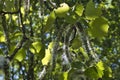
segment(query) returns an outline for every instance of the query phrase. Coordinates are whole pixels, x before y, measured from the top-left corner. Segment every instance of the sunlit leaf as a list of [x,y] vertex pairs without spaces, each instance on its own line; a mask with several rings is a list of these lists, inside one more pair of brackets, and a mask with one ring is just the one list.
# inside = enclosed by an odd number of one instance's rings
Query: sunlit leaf
[[68,72],[63,72],[64,80],[68,80]]
[[104,63],[101,61],[99,61],[96,65],[100,70],[104,70]]
[[42,64],[44,65],[48,65],[48,64],[50,61],[51,57],[51,53],[50,49],[46,49],[45,52],[45,56],[42,60]]
[[0,42],[5,42],[5,37],[3,33],[3,32],[0,31]]
[[48,17],[45,28],[45,31],[49,31],[47,30],[51,29],[52,26],[56,18],[55,13],[53,10]]
[[98,78],[102,78],[103,74],[104,76],[104,71],[97,67],[96,66],[98,76],[100,77]]
[[42,47],[42,43],[39,41],[35,41],[37,42],[32,43],[32,47],[31,45],[30,50],[33,54],[38,53],[39,53]]
[[114,8],[114,6],[112,4],[112,0],[105,0],[105,6],[104,4],[105,8],[109,9],[107,8]]
[[12,14],[12,19],[15,21],[18,17],[19,16],[13,15]]
[[82,16],[84,8],[83,5],[79,4],[77,4],[75,10],[75,12],[78,16]]
[[21,12],[23,15],[24,16],[25,15],[25,11],[24,7],[21,7]]
[[55,43],[54,41],[53,41],[49,43],[48,48],[51,49],[52,49]]
[[61,6],[56,9],[54,9],[56,16],[61,18],[65,17],[67,12],[68,12],[70,8],[68,4],[66,3],[62,3],[59,5]]
[[109,78],[113,77],[112,70],[109,66],[105,65],[104,76],[105,78]]
[[10,18],[9,14],[5,14],[6,19],[8,20]]
[[89,31],[92,35],[94,37],[100,38],[105,36],[107,34],[109,26],[108,23],[107,19],[104,18],[104,17],[101,17],[97,18],[94,20],[90,22],[90,26]]
[[102,70],[106,69],[104,67],[104,63],[101,61],[99,61],[96,65],[97,72],[99,77],[102,78],[103,74],[104,76],[104,71]]
[[25,49],[21,48],[17,53],[14,58],[19,61],[21,62],[26,56],[26,54]]
[[80,47],[80,50],[83,55],[86,59],[87,60],[89,60],[89,56],[88,55],[85,51],[83,47]]
[[22,33],[21,32],[17,32],[13,34],[10,36],[11,41],[16,41],[16,42],[20,41],[21,37],[22,37]]
[[112,77],[112,69],[108,66],[107,70],[108,72],[108,77]]
[[93,3],[92,0],[90,0],[87,4],[85,11],[85,14],[86,18],[91,20],[96,18],[100,16],[102,14],[101,7],[100,9],[99,5],[95,5],[94,1]]

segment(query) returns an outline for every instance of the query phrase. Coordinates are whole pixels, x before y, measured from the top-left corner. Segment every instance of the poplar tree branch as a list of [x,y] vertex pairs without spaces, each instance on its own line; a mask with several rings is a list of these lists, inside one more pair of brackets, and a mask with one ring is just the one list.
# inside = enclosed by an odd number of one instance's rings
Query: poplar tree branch
[[20,19],[21,26],[22,28],[22,32],[23,36],[21,40],[16,46],[16,47],[13,52],[10,56],[9,58],[8,56],[9,60],[12,60],[17,53],[21,48],[23,45],[25,41],[26,43],[27,38],[28,39],[25,34],[25,27],[23,23],[23,21],[22,14],[20,9],[22,5],[21,2],[21,0],[19,0],[19,13],[20,17],[19,15]]

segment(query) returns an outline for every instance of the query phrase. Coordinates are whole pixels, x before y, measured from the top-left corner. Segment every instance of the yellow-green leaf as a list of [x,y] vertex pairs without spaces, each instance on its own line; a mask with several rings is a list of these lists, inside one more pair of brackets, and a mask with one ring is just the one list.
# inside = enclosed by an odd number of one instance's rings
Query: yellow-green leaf
[[103,74],[104,76],[104,71],[97,67],[96,66],[98,76],[100,77],[98,78],[102,78]]
[[5,37],[3,33],[3,32],[0,31],[0,42],[5,42]]
[[32,47],[31,45],[30,50],[33,54],[38,53],[39,53],[42,47],[42,43],[39,41],[35,41],[37,42],[32,43]]
[[104,70],[103,72],[104,68],[104,63],[101,61],[99,61],[96,65],[97,73],[98,71],[98,76],[101,77],[104,75]]
[[85,13],[86,18],[91,20],[96,18],[100,16],[102,14],[101,7],[99,5],[95,5],[95,3],[91,0],[87,3],[87,4],[86,8]]
[[89,68],[85,70],[85,75],[89,77],[89,78],[93,80],[93,79],[97,80],[99,77],[99,76],[95,67],[89,67]]
[[53,41],[49,43],[48,48],[51,49],[52,49],[55,43],[54,41]]
[[42,64],[44,65],[48,65],[48,64],[50,61],[51,57],[51,53],[50,49],[46,49],[45,52],[45,56],[42,60]]
[[89,30],[90,34],[94,37],[100,38],[105,36],[107,34],[109,26],[108,23],[107,19],[103,17],[99,17],[94,20],[90,22],[90,26]]
[[96,65],[100,70],[104,70],[104,63],[101,61],[99,61]]
[[46,20],[46,25],[44,29],[46,30],[44,31],[49,31],[47,30],[51,29],[52,26],[56,18],[55,13],[53,10],[48,17],[47,22]]
[[104,75],[104,76],[108,78],[112,77],[112,69],[107,65],[103,65],[105,66]]
[[26,54],[25,49],[21,48],[17,53],[14,58],[15,59],[21,62],[26,56]]
[[83,55],[86,59],[87,60],[89,60],[89,56],[88,55],[85,51],[84,48],[80,47],[80,50]]
[[68,80],[68,72],[63,72],[63,74],[64,80]]
[[72,46],[73,49],[79,49],[82,45],[82,43],[78,36],[76,36],[73,41],[71,46]]
[[71,12],[70,14],[65,17],[65,21],[68,23],[73,24],[76,22],[77,22],[78,18],[79,18],[76,14]]
[[79,16],[82,16],[84,8],[82,4],[77,4],[75,9],[75,13]]
[[68,12],[70,8],[68,4],[66,3],[62,3],[59,5],[61,6],[56,9],[54,9],[56,16],[61,17],[59,18],[64,17],[65,17],[66,13]]
[[107,69],[108,73],[108,77],[112,77],[112,70],[109,66]]

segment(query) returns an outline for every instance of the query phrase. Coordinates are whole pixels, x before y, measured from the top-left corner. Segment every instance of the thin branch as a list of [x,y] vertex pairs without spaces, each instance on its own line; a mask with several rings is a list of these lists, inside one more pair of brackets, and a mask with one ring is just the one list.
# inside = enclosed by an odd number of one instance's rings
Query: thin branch
[[43,79],[45,76],[47,71],[46,70],[46,66],[44,66],[42,71],[40,72],[38,76],[39,76],[39,80],[43,80]]
[[25,34],[25,28],[23,24],[22,15],[20,8],[21,8],[22,4],[21,0],[19,0],[19,8],[20,20],[21,25],[22,29],[23,36],[21,40],[16,46],[16,47],[13,52],[8,58],[10,59],[8,60],[12,60],[19,50],[22,46],[24,42],[28,39]]
[[[23,20],[21,10],[20,10],[19,14],[21,27],[22,27],[22,32],[24,37],[26,37],[25,32],[25,27],[23,23]],[[22,5],[21,0],[19,0],[19,8],[20,6],[19,10],[20,9]]]
[[52,69],[50,70],[54,71],[56,63],[57,50],[59,46],[59,43],[57,39],[54,44],[54,46],[52,52],[52,61],[51,59],[52,62],[51,63]]
[[6,40],[8,48],[9,50],[10,44],[9,33],[6,23],[5,13],[4,15],[3,13],[2,18],[2,25],[4,32],[4,33]]
[[30,56],[29,61],[28,70],[27,75],[27,79],[30,80],[34,80],[34,54],[32,54],[32,53],[28,51],[29,56],[30,54],[29,58]]
[[0,11],[0,14],[18,14],[19,13],[19,9],[18,11],[12,12]]
[[63,48],[63,52],[62,57],[63,61],[62,64],[63,62],[63,67],[64,71],[72,69],[71,68],[70,62],[72,61],[71,56],[69,50],[70,41],[69,40],[71,30],[72,30],[74,29],[70,27],[70,24],[69,26],[68,24],[67,29],[65,32],[64,39]]
[[28,39],[24,37],[22,39],[18,44],[12,54],[12,55],[9,56],[11,57],[8,57],[10,61],[11,61],[20,49],[25,41]]
[[94,52],[90,43],[90,41],[87,34],[86,34],[82,24],[81,23],[77,23],[76,27],[80,36],[81,36],[82,45],[86,52],[90,54],[90,57],[91,55],[93,59],[94,57],[95,62],[98,62],[99,60],[99,58],[95,52]]
[[[11,14],[12,15],[12,14],[18,14],[20,12],[20,7],[19,8],[17,11],[14,11],[14,12],[9,12],[9,11],[0,11],[0,16],[1,14]],[[19,0],[19,4],[21,2],[21,0]],[[19,5],[20,6],[20,5]]]
[[48,0],[49,3],[55,8],[57,8],[56,3],[52,2],[52,0]]

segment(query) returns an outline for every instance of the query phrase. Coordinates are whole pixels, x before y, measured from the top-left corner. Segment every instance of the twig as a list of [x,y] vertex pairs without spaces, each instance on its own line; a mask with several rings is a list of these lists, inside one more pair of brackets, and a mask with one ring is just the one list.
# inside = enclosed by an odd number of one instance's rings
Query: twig
[[40,72],[38,76],[39,76],[39,80],[42,80],[46,74],[46,66],[44,66],[42,71]]
[[[21,10],[19,12],[20,17],[19,15],[20,19],[20,22],[22,29],[23,36],[26,37],[25,32],[25,27],[23,23],[23,20]],[[22,4],[21,5],[21,0],[19,0],[19,8],[20,6],[19,10],[21,8]]]
[[2,25],[4,32],[7,44],[9,50],[10,45],[8,44],[10,44],[9,33],[6,23],[5,13],[4,15],[3,13],[2,18]]
[[18,11],[12,12],[0,11],[0,14],[18,14],[19,13],[19,9]]
[[24,37],[22,39],[18,44],[12,54],[12,55],[9,56],[11,57],[8,57],[10,61],[12,60],[19,50],[22,46],[23,44],[23,43],[28,39]]
[[8,57],[10,61],[11,60],[12,60],[19,50],[22,46],[24,42],[28,39],[25,34],[25,28],[23,24],[22,18],[22,14],[20,9],[21,7],[21,0],[19,0],[19,8],[20,20],[20,24],[21,22],[23,36],[21,40],[18,44],[17,46],[16,44],[16,47],[11,56],[10,54],[10,57]]
[[77,23],[76,27],[80,36],[81,36],[82,45],[86,52],[90,54],[91,57],[92,55],[92,59],[93,57],[95,61],[98,62],[99,61],[99,57],[97,55],[93,50],[91,45],[90,44],[89,38],[88,37],[84,30],[83,25],[80,24],[82,23]]

